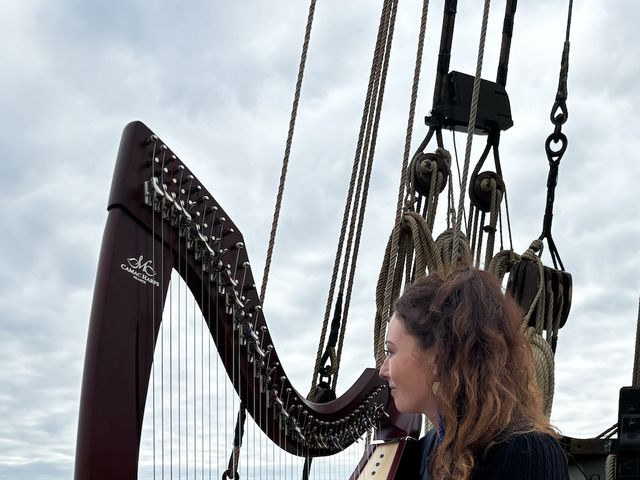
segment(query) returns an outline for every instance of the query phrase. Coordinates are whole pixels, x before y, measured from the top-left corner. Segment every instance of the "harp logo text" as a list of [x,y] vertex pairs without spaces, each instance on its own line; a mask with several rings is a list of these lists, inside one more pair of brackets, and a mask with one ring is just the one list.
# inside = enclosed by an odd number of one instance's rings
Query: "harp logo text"
[[152,260],[144,261],[144,257],[141,255],[137,258],[135,257],[127,258],[126,263],[121,263],[121,269],[131,274],[133,278],[143,284],[150,284],[156,287],[159,286],[159,282],[152,278],[157,274],[152,265]]

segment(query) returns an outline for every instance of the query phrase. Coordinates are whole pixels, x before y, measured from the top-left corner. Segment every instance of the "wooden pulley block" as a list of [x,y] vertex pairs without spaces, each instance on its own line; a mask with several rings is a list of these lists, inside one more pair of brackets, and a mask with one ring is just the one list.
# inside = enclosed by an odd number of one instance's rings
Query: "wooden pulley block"
[[[506,288],[522,309],[524,313],[528,312],[536,296],[540,282],[538,265],[530,260],[522,259],[513,266],[510,272]],[[559,321],[559,328],[563,327],[567,320],[571,306],[572,294],[572,278],[570,273],[544,266],[544,275],[545,288],[553,293],[554,302],[553,307],[553,318]],[[529,326],[535,326],[536,313],[535,309],[529,320]]]
[[495,180],[497,189],[499,191],[501,199],[505,191],[505,185],[502,177],[495,172],[489,171],[484,171],[475,176],[472,176],[469,188],[469,194],[470,200],[476,208],[484,212],[490,212],[491,208],[491,180]]
[[437,167],[437,175],[441,181],[438,193],[442,192],[446,186],[450,171],[450,156],[446,150],[438,148],[435,153],[423,153],[419,154],[414,163],[415,185],[415,190],[420,194],[424,196],[429,196],[429,192],[435,163]]

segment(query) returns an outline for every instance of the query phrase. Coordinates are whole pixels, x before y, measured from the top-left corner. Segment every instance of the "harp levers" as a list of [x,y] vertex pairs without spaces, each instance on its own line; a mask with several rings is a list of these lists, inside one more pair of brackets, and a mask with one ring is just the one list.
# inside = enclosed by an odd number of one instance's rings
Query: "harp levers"
[[[323,404],[310,402],[294,388],[287,376],[263,314],[242,235],[221,206],[171,150],[141,122],[134,122],[125,127],[116,164],[94,293],[84,372],[75,469],[76,479],[137,478],[139,460],[153,458],[152,478],[218,478],[232,465],[234,477],[241,452],[233,454],[229,463],[219,460],[233,453],[234,437],[241,437],[245,426],[237,426],[236,415],[241,403],[255,423],[245,428],[251,443],[268,439],[272,464],[284,452],[300,458],[325,457],[344,451],[381,425],[389,400],[389,392],[375,369],[366,369],[352,387],[334,401]],[[151,454],[139,454],[144,417],[151,431]],[[199,468],[175,467],[190,459],[201,461]],[[252,453],[254,463],[264,461],[260,448]],[[212,414],[215,418],[215,441],[210,429]],[[224,379],[213,385],[207,383],[212,378]],[[292,467],[296,479],[302,472]],[[324,478],[338,478],[334,471]]]

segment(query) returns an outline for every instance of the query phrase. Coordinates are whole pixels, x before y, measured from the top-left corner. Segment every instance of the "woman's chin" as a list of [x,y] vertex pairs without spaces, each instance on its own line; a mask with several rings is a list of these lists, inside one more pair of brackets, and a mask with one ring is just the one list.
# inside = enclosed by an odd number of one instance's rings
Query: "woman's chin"
[[407,407],[408,407],[401,397],[399,397],[396,390],[391,390],[391,394],[393,398],[395,406],[397,411],[401,413],[411,413]]

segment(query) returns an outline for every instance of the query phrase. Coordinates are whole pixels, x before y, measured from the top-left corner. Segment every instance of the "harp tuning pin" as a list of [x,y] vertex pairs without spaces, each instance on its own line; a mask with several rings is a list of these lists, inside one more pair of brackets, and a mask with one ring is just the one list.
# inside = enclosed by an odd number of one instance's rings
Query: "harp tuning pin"
[[159,164],[160,162],[157,156],[154,156],[153,158],[145,160],[144,165],[145,167],[149,167],[153,165],[154,164]]
[[236,242],[232,247],[233,250],[239,250],[243,248],[244,247],[244,243],[242,242]]
[[216,226],[227,221],[228,220],[224,217],[220,217],[216,219],[215,220],[213,223],[214,226]]
[[147,138],[145,142],[146,144],[155,143],[159,140],[157,136],[158,135],[152,134]]
[[250,263],[247,261],[246,261],[242,263],[241,267],[244,269],[246,269],[250,267]]
[[[189,189],[191,195],[192,190],[195,191],[195,195],[200,193],[202,189],[201,185],[197,185],[194,187]],[[188,175],[187,179],[190,184],[195,178],[193,175]],[[202,197],[208,197],[204,200],[209,200],[209,197],[205,195],[202,195]],[[203,201],[199,201],[198,204],[199,204]]]
[[166,144],[161,144],[160,147],[159,147],[161,151],[165,151],[169,149],[168,148]]
[[[198,205],[200,205],[204,202],[208,202],[210,199],[211,198],[207,195],[202,195],[202,196],[196,199],[194,203]],[[199,185],[198,187],[200,187]]]
[[235,233],[235,230],[232,228],[228,228],[230,229],[224,229],[221,233],[221,237],[224,237],[231,234]]

